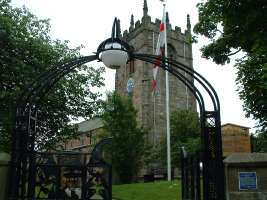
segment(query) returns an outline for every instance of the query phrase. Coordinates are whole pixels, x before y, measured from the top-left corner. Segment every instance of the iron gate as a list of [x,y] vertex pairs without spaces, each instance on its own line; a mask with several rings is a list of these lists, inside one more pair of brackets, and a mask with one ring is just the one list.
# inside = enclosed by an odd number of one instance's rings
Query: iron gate
[[181,176],[182,184],[181,182],[182,188],[182,199],[185,200],[200,200],[202,195],[201,194],[201,162],[200,155],[201,154],[197,153],[194,155],[188,155],[184,148],[182,148],[181,153]]
[[[27,157],[31,157],[32,161],[31,165],[27,165],[23,175],[19,184],[20,190],[19,195],[14,199],[29,200],[61,200],[70,199],[93,200],[97,199],[110,200],[112,199],[112,169],[111,165],[104,161],[100,155],[101,150],[98,147],[102,145],[97,145],[91,153],[67,152],[35,152]],[[8,199],[13,199],[12,196]]]
[[107,163],[101,162],[91,162],[91,154],[73,153],[66,152],[64,153],[37,153],[35,157],[35,163],[33,171],[31,172],[32,184],[33,187],[29,187],[29,191],[27,192],[32,199],[85,199],[91,200],[96,199],[111,199],[111,167]]

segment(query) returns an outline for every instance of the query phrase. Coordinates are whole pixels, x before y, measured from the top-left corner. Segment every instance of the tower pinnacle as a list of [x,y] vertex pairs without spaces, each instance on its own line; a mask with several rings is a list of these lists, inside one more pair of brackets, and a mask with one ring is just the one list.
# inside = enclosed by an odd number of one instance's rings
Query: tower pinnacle
[[148,16],[148,11],[147,0],[144,0],[143,11],[143,16]]
[[134,28],[134,15],[132,13],[130,21],[130,26],[129,31],[132,31]]
[[167,11],[166,14],[166,24],[167,24],[171,23],[169,21],[169,15]]
[[133,28],[134,24],[134,15],[132,13],[131,18],[130,24]]
[[190,16],[191,15],[187,14],[187,30],[190,34],[191,32],[191,27]]

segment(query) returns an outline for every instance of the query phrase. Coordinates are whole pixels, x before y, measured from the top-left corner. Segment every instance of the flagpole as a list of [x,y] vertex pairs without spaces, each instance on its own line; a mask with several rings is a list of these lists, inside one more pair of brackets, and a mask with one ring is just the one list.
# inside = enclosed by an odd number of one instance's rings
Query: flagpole
[[[156,113],[156,109],[155,100],[156,102],[155,94],[156,96],[155,92],[155,88],[152,94],[153,100],[153,132],[154,130],[153,137],[153,148],[155,148],[155,143],[156,127],[156,122],[155,118],[156,114],[155,111]],[[152,40],[153,40],[152,43],[153,45],[152,54],[156,54],[154,41],[155,39],[154,33],[153,31]]]
[[[188,90],[188,89],[186,85],[185,85],[186,99],[186,107],[188,111],[189,106],[189,102],[188,97],[189,99]],[[183,54],[184,58],[184,61],[186,61],[185,45],[185,41],[183,44],[183,50],[184,56]],[[185,71],[185,76],[187,79],[187,75]]]
[[[170,139],[170,123],[169,98],[169,72],[166,70],[166,106],[166,119],[167,137],[167,169],[168,181],[171,181],[171,156]],[[168,56],[167,49],[167,33],[166,16],[166,10],[165,12],[166,3],[163,4],[164,8],[164,16],[165,14],[164,21],[164,33],[165,53],[165,58],[169,57]]]

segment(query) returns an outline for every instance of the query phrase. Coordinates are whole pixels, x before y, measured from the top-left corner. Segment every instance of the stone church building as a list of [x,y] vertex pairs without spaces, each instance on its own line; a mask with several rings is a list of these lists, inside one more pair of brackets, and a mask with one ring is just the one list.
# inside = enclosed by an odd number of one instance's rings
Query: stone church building
[[[154,95],[152,89],[153,69],[153,65],[139,60],[133,60],[127,64],[124,68],[117,69],[115,80],[115,90],[121,95],[131,95],[133,100],[134,105],[138,111],[138,120],[143,126],[149,130],[149,140],[155,145],[159,142],[161,137],[166,134],[166,89],[165,70],[159,69],[157,76],[157,87]],[[123,40],[124,40],[133,47],[135,52],[140,53],[155,54],[155,50],[159,33],[159,29],[161,21],[157,19],[153,22],[148,14],[147,0],[144,0],[143,11],[143,16],[141,21],[134,21],[134,15],[131,16],[130,25],[129,29],[124,31],[122,35]],[[191,30],[189,15],[187,17],[187,28],[185,32],[181,32],[181,28],[176,26],[173,28],[169,21],[168,12],[166,18],[167,29],[168,57],[181,62],[193,68],[192,50],[192,46],[190,42]],[[189,109],[196,110],[196,103],[195,99],[186,86],[175,77],[169,73],[169,91],[170,113],[177,109]],[[134,83],[133,90],[129,92],[127,89],[127,83],[129,80]]]

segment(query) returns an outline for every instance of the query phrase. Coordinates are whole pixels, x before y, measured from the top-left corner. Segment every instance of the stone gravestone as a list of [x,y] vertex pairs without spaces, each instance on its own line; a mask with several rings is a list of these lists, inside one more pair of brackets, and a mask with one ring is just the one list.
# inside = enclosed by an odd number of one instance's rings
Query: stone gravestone
[[6,153],[2,152],[0,152],[0,200],[6,200],[7,196],[6,198],[7,192],[7,185],[8,169],[8,164],[10,160],[10,155]]
[[226,194],[227,200],[267,200],[267,153],[235,153],[228,156],[224,161],[225,166],[226,186]]

